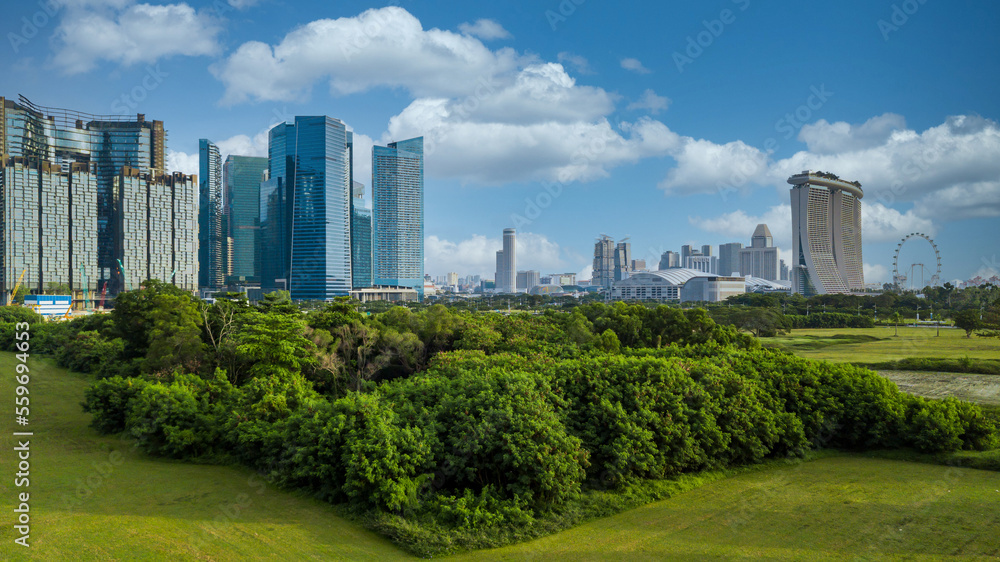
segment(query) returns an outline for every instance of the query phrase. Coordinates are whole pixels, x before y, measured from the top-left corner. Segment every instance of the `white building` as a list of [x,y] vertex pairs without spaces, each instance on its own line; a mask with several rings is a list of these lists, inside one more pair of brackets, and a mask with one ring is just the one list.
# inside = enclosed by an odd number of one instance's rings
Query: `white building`
[[746,293],[746,280],[742,277],[728,277],[687,268],[676,268],[651,272],[637,272],[627,279],[614,283],[611,295],[614,300],[648,300],[685,302],[696,301],[719,302],[731,296]]

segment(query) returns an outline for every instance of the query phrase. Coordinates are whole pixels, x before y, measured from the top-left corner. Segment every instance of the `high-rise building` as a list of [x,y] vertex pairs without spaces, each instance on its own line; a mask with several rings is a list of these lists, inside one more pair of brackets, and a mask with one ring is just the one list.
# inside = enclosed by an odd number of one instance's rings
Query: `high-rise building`
[[372,180],[373,204],[373,284],[384,285],[414,288],[422,300],[424,295],[424,167],[423,136],[411,139],[390,143],[385,147],[373,146]]
[[372,210],[356,205],[352,211],[352,228],[351,232],[352,252],[352,272],[354,288],[362,288],[371,287],[373,283],[372,258]]
[[816,294],[844,293],[864,290],[862,252],[861,211],[860,201],[863,195],[860,183],[842,180],[831,173],[804,171],[787,179],[791,186],[793,261],[790,273],[793,291],[808,296]]
[[770,281],[777,281],[779,277],[778,263],[779,259],[778,248],[774,246],[772,234],[766,224],[758,224],[752,236],[750,246],[741,250],[739,254],[740,260],[739,270],[741,275],[750,275]]
[[506,228],[503,232],[502,268],[503,285],[497,285],[502,292],[513,293],[517,291],[516,280],[516,230],[513,228]]
[[265,291],[287,289],[295,300],[330,300],[335,297],[349,295],[352,282],[351,268],[350,213],[352,187],[348,133],[342,121],[325,116],[297,116],[293,123],[282,123],[269,130],[268,180],[260,185],[262,287]]
[[687,259],[695,253],[698,252],[693,250],[691,245],[682,245],[681,247],[679,267],[687,267]]
[[628,278],[631,267],[631,254],[629,242],[619,242],[615,248],[614,259],[614,280],[619,281]]
[[614,281],[615,247],[613,239],[607,236],[602,235],[595,244],[593,267],[593,271],[591,285],[610,289]]
[[713,255],[712,246],[710,245],[702,245],[701,250],[701,255],[706,256],[711,256]]
[[645,260],[631,260],[631,272],[643,271],[647,270],[646,269],[646,264]]
[[783,259],[779,259],[779,281],[789,281],[789,268]]
[[518,271],[516,275],[517,291],[530,291],[532,288],[541,284],[540,272],[533,270],[527,270],[525,271]]
[[218,147],[208,139],[199,139],[199,209],[198,222],[199,250],[198,254],[199,270],[199,287],[218,289],[224,286],[226,273],[226,257],[227,251],[223,229],[223,190],[221,157]]
[[734,274],[739,274],[740,270],[740,260],[739,251],[743,248],[743,244],[738,242],[722,244],[719,246],[718,274],[725,276],[730,276]]
[[457,272],[448,272],[446,275],[446,284],[450,286],[457,286],[459,283],[459,276]]
[[504,279],[505,264],[502,250],[496,250],[496,263],[494,287],[498,290],[503,290],[501,289],[507,285]]
[[197,288],[197,179],[182,174],[164,175],[165,134],[162,121],[147,121],[142,113],[133,119],[38,106],[22,96],[16,102],[0,97],[0,195],[3,209],[2,262],[0,290],[11,290],[23,270],[25,287],[39,293],[53,286],[65,286],[80,300],[103,289],[112,296],[129,286],[135,287],[148,278],[157,278],[192,291]]
[[225,211],[224,215],[227,228],[227,244],[229,261],[226,276],[226,284],[256,284],[260,282],[260,187],[265,178],[269,160],[265,157],[228,155],[223,167],[223,183],[225,187]]
[[715,256],[705,256],[698,253],[689,257],[685,266],[687,268],[711,274],[716,274],[718,267],[718,258]]
[[658,266],[658,270],[663,270],[675,268],[680,268],[680,256],[677,252],[669,251],[670,250],[663,252]]

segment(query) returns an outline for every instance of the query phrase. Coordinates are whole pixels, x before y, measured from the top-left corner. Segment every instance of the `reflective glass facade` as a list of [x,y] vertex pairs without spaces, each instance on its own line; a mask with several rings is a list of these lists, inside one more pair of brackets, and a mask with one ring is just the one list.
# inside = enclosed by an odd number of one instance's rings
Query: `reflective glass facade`
[[268,166],[268,158],[229,155],[224,166],[225,202],[225,217],[227,218],[229,255],[230,261],[228,275],[231,282],[243,282],[258,283],[260,279],[260,196],[261,184]]
[[352,268],[353,288],[364,288],[371,287],[373,279],[372,268],[372,210],[355,205],[352,210]]
[[199,287],[218,289],[224,286],[227,266],[227,252],[223,230],[223,196],[221,156],[217,146],[206,139],[199,139],[199,146],[199,245],[198,257],[199,267]]
[[279,124],[269,132],[269,179],[261,184],[260,195],[262,288],[266,291],[288,287],[294,300],[328,300],[349,294],[351,287],[350,202],[351,192],[349,134],[341,121],[324,116],[299,117],[291,124]]
[[373,146],[372,180],[373,204],[373,284],[378,285],[389,285],[415,288],[422,300],[424,283],[423,226],[424,186],[423,137],[391,143],[386,147]]

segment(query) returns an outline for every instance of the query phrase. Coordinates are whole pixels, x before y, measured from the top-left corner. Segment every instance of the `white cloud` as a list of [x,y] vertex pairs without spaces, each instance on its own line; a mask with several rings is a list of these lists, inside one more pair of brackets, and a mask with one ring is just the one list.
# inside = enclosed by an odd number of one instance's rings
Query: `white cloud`
[[651,89],[646,89],[640,98],[627,106],[627,110],[644,109],[649,110],[653,115],[657,114],[661,111],[666,110],[670,102],[669,98],[663,96],[659,96]]
[[932,236],[936,232],[931,220],[917,215],[912,209],[902,213],[881,203],[875,202],[862,205],[862,234],[864,242],[884,242],[897,240],[912,232],[921,232]]
[[669,194],[686,193],[719,193],[724,194],[735,189],[741,189],[764,178],[767,170],[767,156],[764,152],[741,141],[735,141],[720,145],[706,140],[685,138],[682,148],[671,154],[678,163],[658,185]]
[[620,62],[621,68],[628,70],[641,74],[648,74],[652,72],[643,65],[638,59],[632,58],[623,58]]
[[[425,240],[425,272],[434,275],[442,275],[447,272],[456,271],[461,275],[477,274],[487,278],[493,278],[496,270],[496,251],[501,250],[503,245],[501,237],[491,238],[481,235],[473,235],[472,237],[458,242],[454,242],[434,236],[428,236]],[[537,270],[541,273],[562,270],[567,264],[561,256],[562,251],[559,245],[540,234],[518,232],[516,238],[515,253],[517,270]]]
[[1000,180],[995,180],[953,185],[926,195],[917,201],[914,211],[918,214],[940,220],[959,220],[965,218],[984,218],[1000,216]]
[[889,113],[871,118],[861,125],[854,125],[843,122],[829,123],[825,120],[820,120],[815,123],[803,125],[797,139],[807,144],[808,150],[816,154],[833,154],[869,148],[884,144],[895,131],[902,131],[906,130],[905,119],[901,115]]
[[585,57],[564,51],[557,54],[557,61],[562,64],[569,64],[578,74],[593,74],[594,72],[590,65],[589,61]]
[[166,157],[166,167],[169,172],[181,172],[188,175],[196,175],[199,171],[199,156],[197,153],[193,154],[188,154],[183,152],[168,150]]
[[593,274],[593,265],[589,264],[579,271],[576,275],[577,282],[585,280],[592,280]]
[[241,10],[251,7],[257,4],[261,0],[228,0],[228,4],[234,8]]
[[[689,217],[689,223],[704,231],[723,236],[727,241],[742,242],[745,246],[749,245],[751,237],[758,224],[766,224],[771,233],[775,245],[788,251],[791,246],[792,233],[791,228],[791,206],[787,204],[773,206],[760,216],[747,215],[742,209],[710,218],[703,218],[699,216]],[[789,256],[785,253],[782,258],[789,262]]]
[[511,34],[506,30],[498,22],[488,19],[478,19],[474,24],[466,23],[459,24],[459,30],[463,33],[485,40],[490,40],[510,38]]
[[75,74],[92,70],[101,59],[129,66],[139,63],[151,64],[162,58],[176,55],[195,56],[218,54],[220,47],[215,37],[222,31],[217,21],[205,14],[201,14],[185,3],[161,5],[138,4],[125,7],[120,2],[106,4],[110,9],[98,9],[74,2],[56,30],[53,39],[56,49],[52,62],[66,74]]
[[891,281],[891,276],[887,267],[880,264],[875,264],[863,263],[863,272],[865,283],[882,283]]
[[331,93],[338,94],[358,93],[375,87],[405,88],[416,96],[461,96],[474,94],[484,83],[491,84],[495,77],[514,70],[520,61],[512,49],[489,50],[475,37],[438,29],[424,30],[419,20],[402,8],[386,7],[368,10],[357,16],[313,21],[289,33],[275,46],[257,41],[246,42],[227,58],[212,67],[212,72],[227,87],[223,102],[231,104],[252,100],[302,100],[317,80],[329,78]]

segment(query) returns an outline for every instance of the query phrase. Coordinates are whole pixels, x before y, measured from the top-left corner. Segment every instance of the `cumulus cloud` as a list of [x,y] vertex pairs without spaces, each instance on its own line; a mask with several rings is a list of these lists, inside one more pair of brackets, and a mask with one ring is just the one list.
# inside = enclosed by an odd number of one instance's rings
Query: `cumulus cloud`
[[621,68],[628,70],[641,74],[648,74],[652,72],[643,65],[638,59],[632,58],[623,58],[620,62]]
[[669,194],[712,193],[724,194],[730,191],[747,187],[749,183],[759,182],[766,177],[767,167],[767,154],[738,140],[721,145],[706,140],[685,139],[681,149],[672,154],[677,164],[658,185]]
[[161,5],[137,4],[125,7],[124,3],[116,2],[96,6],[92,4],[72,3],[54,34],[55,52],[52,59],[53,64],[66,74],[75,74],[92,70],[101,59],[127,66],[142,63],[153,63],[163,58],[176,55],[195,56],[218,54],[220,48],[216,38],[222,29],[217,21],[209,15],[197,12],[186,3]]
[[306,97],[312,85],[320,79],[328,79],[331,92],[340,95],[360,92],[376,87],[404,88],[416,96],[461,96],[473,94],[480,85],[515,69],[520,61],[518,55],[511,49],[490,50],[478,39],[469,35],[436,29],[424,30],[419,20],[402,8],[392,6],[379,9],[370,9],[355,17],[315,20],[290,32],[276,45],[255,41],[246,42],[224,60],[212,67],[212,72],[226,87],[223,103],[238,103],[250,100],[300,100]]
[[869,148],[884,144],[891,136],[893,132],[906,130],[905,119],[901,115],[889,113],[871,118],[861,125],[854,125],[844,122],[830,123],[822,119],[812,124],[805,124],[799,132],[798,139],[806,144],[809,151],[815,154],[835,154]]
[[488,19],[479,19],[474,23],[463,23],[459,25],[459,30],[463,33],[485,40],[492,40],[510,38],[511,34],[506,30],[498,22]]
[[766,212],[758,216],[750,215],[742,210],[735,211],[714,217],[704,218],[697,216],[689,216],[688,220],[690,224],[704,231],[724,236],[726,240],[741,242],[745,245],[749,245],[751,237],[757,225],[762,223],[767,224],[770,231],[775,245],[786,250],[790,249],[792,236],[791,227],[791,206],[787,204],[771,206]]
[[199,168],[199,156],[197,153],[191,154],[172,150],[168,150],[166,157],[166,167],[169,172],[180,172],[189,175],[194,175],[198,174]]
[[593,74],[594,72],[590,65],[589,61],[585,57],[568,52],[560,52],[557,56],[557,61],[562,64],[571,66],[578,74]]
[[666,110],[670,102],[667,97],[658,95],[651,89],[646,89],[638,100],[628,105],[626,109],[631,110],[640,109],[644,109],[655,115],[661,111]]
[[[447,272],[457,272],[461,275],[477,274],[487,278],[494,278],[496,267],[496,251],[501,250],[503,245],[501,237],[491,238],[477,234],[467,239],[456,242],[429,235],[425,240],[425,271],[433,275],[441,275]],[[536,270],[542,272],[562,270],[566,265],[560,245],[539,234],[518,232],[515,245],[517,270]]]
[[862,204],[862,234],[864,242],[883,242],[897,240],[912,232],[921,232],[933,236],[935,228],[931,220],[917,215],[912,209],[903,213],[885,206],[881,202]]

